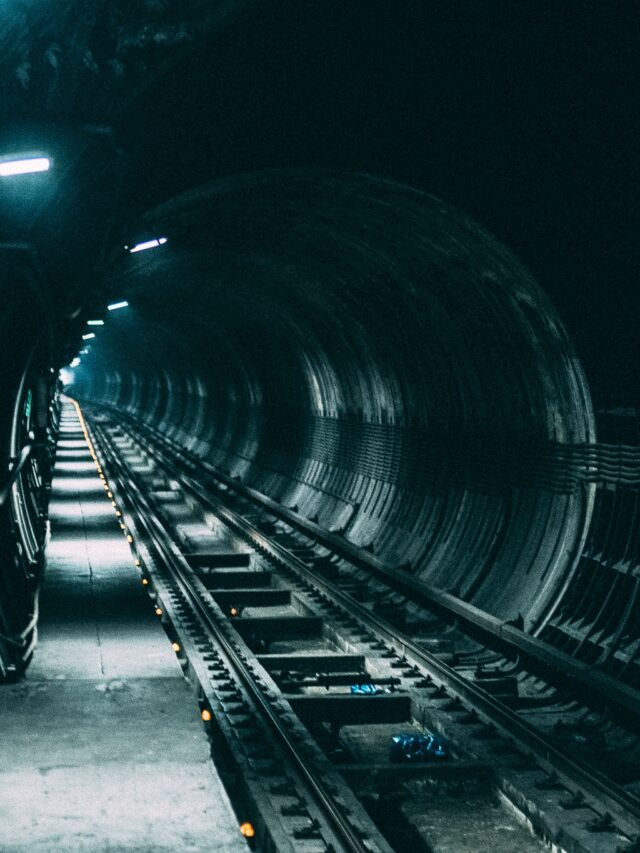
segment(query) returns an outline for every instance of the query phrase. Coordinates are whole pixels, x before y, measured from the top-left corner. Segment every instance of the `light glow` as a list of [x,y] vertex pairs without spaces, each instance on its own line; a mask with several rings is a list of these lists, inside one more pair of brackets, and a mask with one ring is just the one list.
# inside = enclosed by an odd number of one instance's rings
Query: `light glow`
[[154,239],[139,243],[128,250],[131,254],[157,247],[166,243],[168,238],[162,237],[160,238]]
[[87,323],[88,326],[103,326],[104,324],[104,320],[99,319],[101,320],[88,320]]
[[109,311],[111,311],[123,308],[128,307],[129,303],[125,300],[110,304],[107,307]]
[[76,357],[70,362],[70,367],[73,368],[77,367],[81,362],[80,358]]
[[48,171],[51,164],[49,159],[45,157],[33,157],[4,161],[0,162],[0,176],[4,177]]
[[85,340],[87,340],[92,339],[96,337],[95,333],[91,332],[92,333],[89,333],[82,335],[82,339]]
[[65,387],[72,385],[75,379],[75,375],[71,369],[67,368],[62,368],[59,373],[60,380]]

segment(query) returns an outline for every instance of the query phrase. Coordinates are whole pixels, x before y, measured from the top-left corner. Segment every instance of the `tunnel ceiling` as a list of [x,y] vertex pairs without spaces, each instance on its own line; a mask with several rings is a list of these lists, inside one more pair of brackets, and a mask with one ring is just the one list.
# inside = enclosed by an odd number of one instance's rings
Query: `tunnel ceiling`
[[[588,374],[598,408],[634,405],[638,393],[636,320],[638,304],[637,121],[638,53],[632,14],[623,8],[586,4],[433,2],[387,3],[189,2],[153,0],[135,3],[69,3],[62,13],[56,3],[4,4],[0,16],[2,145],[36,144],[43,138],[55,147],[65,175],[40,202],[28,236],[46,255],[69,315],[83,298],[100,290],[96,270],[111,250],[130,240],[144,211],[212,178],[280,167],[340,169],[379,175],[431,193],[471,215],[509,246],[537,276],[569,329]],[[16,224],[15,203],[3,187],[2,231],[8,239],[26,234],[30,201]]]

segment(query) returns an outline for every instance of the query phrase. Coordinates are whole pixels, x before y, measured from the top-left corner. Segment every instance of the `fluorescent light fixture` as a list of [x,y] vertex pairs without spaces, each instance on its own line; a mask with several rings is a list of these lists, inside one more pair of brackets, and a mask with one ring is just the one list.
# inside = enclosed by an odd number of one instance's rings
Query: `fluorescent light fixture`
[[101,320],[89,320],[87,321],[87,325],[92,326],[103,326],[104,324],[104,320],[99,319]]
[[45,157],[32,157],[10,160],[0,161],[0,176],[4,177],[47,171],[51,164],[49,159]]
[[161,238],[149,240],[138,244],[129,249],[129,253],[135,253],[160,246],[167,242],[167,238],[161,236]]
[[80,363],[81,361],[79,357],[75,357],[70,363],[70,367],[73,368],[77,367]]
[[80,355],[84,355],[88,354],[89,350],[86,346],[85,348],[81,349],[79,352]]
[[91,332],[92,333],[89,333],[82,335],[82,339],[85,340],[87,340],[95,338],[95,333]]
[[75,375],[72,370],[68,368],[62,367],[59,372],[59,377],[63,385],[67,387],[73,384],[75,379]]
[[111,311],[127,307],[129,303],[126,301],[122,301],[114,303],[108,305],[108,310]]

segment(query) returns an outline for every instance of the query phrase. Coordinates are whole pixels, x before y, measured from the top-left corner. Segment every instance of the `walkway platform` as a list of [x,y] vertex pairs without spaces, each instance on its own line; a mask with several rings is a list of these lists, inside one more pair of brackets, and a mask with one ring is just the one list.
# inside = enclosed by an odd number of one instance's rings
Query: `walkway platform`
[[239,832],[238,822],[210,759],[208,744],[194,698],[132,562],[132,557],[87,447],[75,409],[65,402],[50,508],[51,526],[46,579],[41,600],[40,640],[32,663],[21,683],[0,687],[0,850],[4,853],[60,853],[138,851],[144,853],[206,851],[245,853],[248,848]]

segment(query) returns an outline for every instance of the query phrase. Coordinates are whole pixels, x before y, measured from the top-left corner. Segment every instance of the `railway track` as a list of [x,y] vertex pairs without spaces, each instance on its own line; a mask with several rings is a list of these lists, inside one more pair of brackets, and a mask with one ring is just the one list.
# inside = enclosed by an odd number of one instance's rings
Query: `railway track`
[[[258,849],[359,850],[445,850],[443,824],[464,827],[464,802],[492,791],[492,808],[501,798],[546,841],[568,851],[631,851],[639,849],[640,807],[633,780],[626,787],[587,761],[573,730],[582,722],[588,731],[590,708],[504,656],[505,635],[496,647],[483,644],[483,631],[468,639],[466,620],[453,630],[441,621],[438,602],[429,610],[419,596],[412,601],[379,572],[367,571],[366,560],[348,558],[349,547],[331,548],[333,534],[317,535],[290,511],[219,473],[200,466],[147,429],[129,422],[124,430],[105,413],[95,413],[89,427],[106,487],[158,609],[199,691],[205,721],[211,730],[213,752],[227,767],[240,812],[250,814]],[[445,736],[448,761],[390,763],[387,756],[392,733]],[[507,851],[537,849],[527,832],[518,843],[511,834],[503,849],[495,832],[490,849]],[[440,797],[440,825],[433,826],[423,801]],[[631,727],[615,729],[631,756],[637,747]],[[612,701],[627,725],[635,709],[616,702]],[[630,762],[622,762],[617,775],[632,775]],[[466,850],[464,838],[449,849]]]

